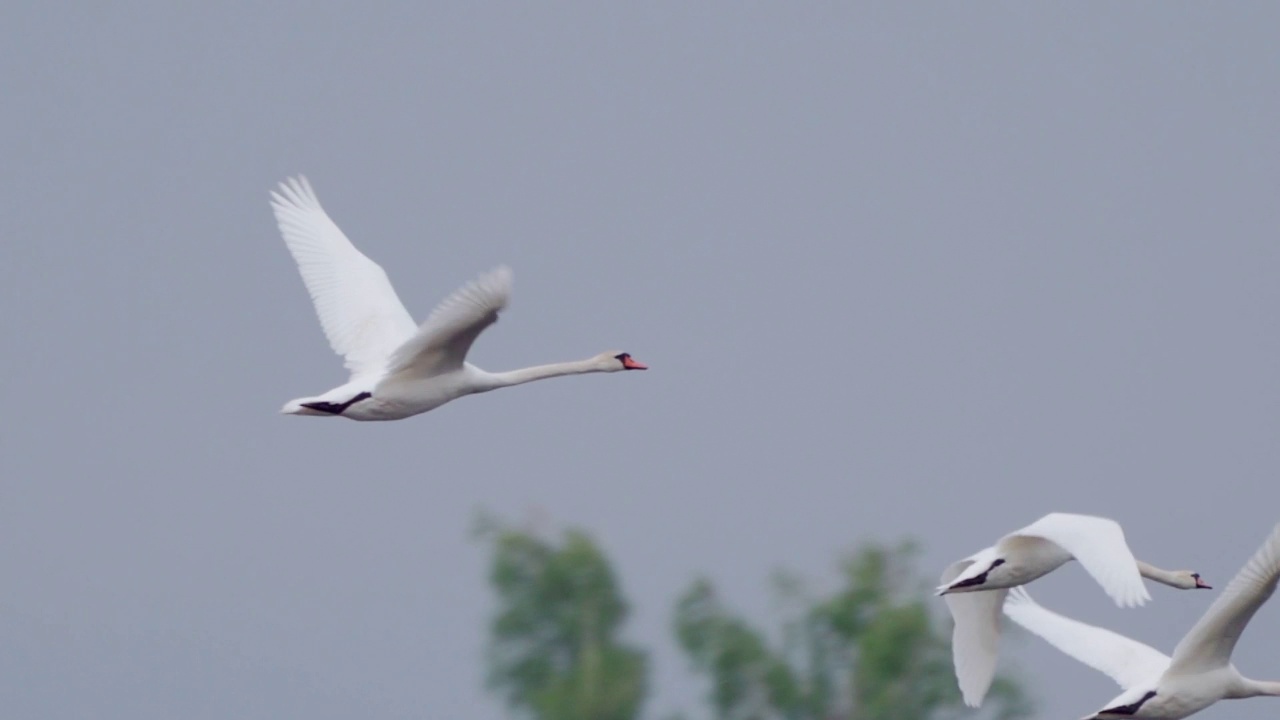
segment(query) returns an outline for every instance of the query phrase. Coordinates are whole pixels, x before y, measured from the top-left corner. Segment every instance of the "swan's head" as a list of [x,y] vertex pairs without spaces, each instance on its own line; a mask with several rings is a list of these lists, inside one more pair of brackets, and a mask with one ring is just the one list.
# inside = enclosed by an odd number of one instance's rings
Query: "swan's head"
[[595,360],[602,371],[611,372],[626,370],[646,370],[648,366],[634,359],[629,353],[618,351],[607,351],[596,356]]
[[1187,570],[1182,571],[1178,571],[1174,573],[1179,588],[1184,589],[1212,589],[1212,586],[1205,582],[1201,577],[1199,573]]

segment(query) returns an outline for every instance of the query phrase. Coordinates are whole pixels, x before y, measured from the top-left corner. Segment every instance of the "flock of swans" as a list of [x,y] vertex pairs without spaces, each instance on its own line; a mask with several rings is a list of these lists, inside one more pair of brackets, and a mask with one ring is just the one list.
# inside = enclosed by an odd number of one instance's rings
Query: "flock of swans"
[[1110,676],[1124,691],[1084,720],[1120,718],[1180,719],[1191,715],[1221,700],[1280,694],[1280,682],[1257,681],[1242,676],[1229,661],[1233,648],[1251,617],[1274,592],[1280,576],[1280,523],[1173,651],[1172,658],[1131,638],[1063,616],[1037,604],[1023,586],[1075,559],[1120,607],[1140,606],[1149,599],[1142,577],[1179,589],[1213,589],[1195,571],[1165,571],[1133,558],[1120,525],[1111,519],[1054,512],[1024,528],[1000,538],[995,544],[949,566],[943,573],[938,593],[944,597],[954,620],[952,650],[956,676],[966,704],[979,707],[994,677],[1001,613],[1070,656]]
[[[1280,523],[1175,649],[1171,657],[1135,640],[1060,615],[1037,604],[1023,586],[1075,559],[1120,607],[1140,606],[1150,599],[1142,578],[1180,589],[1212,589],[1195,571],[1166,571],[1133,558],[1120,525],[1111,519],[1054,512],[946,568],[939,589],[953,617],[953,662],[965,704],[978,708],[992,682],[996,667],[1001,614],[1078,660],[1110,676],[1124,691],[1085,720],[1108,718],[1185,718],[1223,699],[1280,694],[1280,682],[1255,681],[1241,675],[1229,661],[1235,643],[1258,608],[1272,595],[1280,578]],[[357,250],[324,210],[305,176],[283,181],[271,204],[280,230],[308,290],[327,339],[350,373],[347,383],[319,395],[286,402],[281,413],[369,421],[396,420],[427,412],[457,398],[541,379],[576,374],[647,369],[627,352],[611,350],[586,359],[492,374],[466,362],[467,353],[481,332],[494,323],[510,299],[512,274],[505,266],[486,273],[444,299],[420,325],[412,320],[381,267]]]

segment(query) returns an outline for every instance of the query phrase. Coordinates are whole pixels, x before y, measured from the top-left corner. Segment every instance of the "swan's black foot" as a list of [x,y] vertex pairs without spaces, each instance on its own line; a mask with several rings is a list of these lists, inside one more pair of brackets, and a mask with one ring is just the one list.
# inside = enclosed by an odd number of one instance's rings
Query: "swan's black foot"
[[1153,690],[1148,692],[1141,698],[1135,702],[1128,705],[1114,707],[1105,709],[1099,712],[1098,716],[1108,715],[1115,716],[1130,716],[1135,715],[1146,702],[1157,695],[1157,692]]
[[994,561],[987,570],[980,574],[954,584],[950,586],[949,590],[955,590],[961,588],[975,586],[984,584],[987,580],[988,574],[997,567],[1006,562],[1002,557]]
[[315,402],[301,403],[301,406],[318,411],[336,415],[340,415],[352,405],[356,403],[371,397],[371,393],[367,392],[362,392],[344,403],[320,402]]

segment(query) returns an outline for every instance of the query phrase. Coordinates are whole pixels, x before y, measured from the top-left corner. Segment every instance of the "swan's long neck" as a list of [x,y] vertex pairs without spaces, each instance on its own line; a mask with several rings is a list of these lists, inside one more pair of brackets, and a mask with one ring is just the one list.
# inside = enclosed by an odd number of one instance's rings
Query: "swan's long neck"
[[1280,696],[1280,682],[1272,681],[1259,681],[1241,677],[1232,691],[1230,697],[1237,699],[1260,696]]
[[547,378],[603,371],[593,359],[588,360],[574,361],[535,366],[507,372],[487,373],[481,383],[481,392],[503,387],[512,386]]
[[1174,587],[1183,587],[1177,574],[1168,571],[1138,560],[1137,565],[1139,572],[1142,577]]

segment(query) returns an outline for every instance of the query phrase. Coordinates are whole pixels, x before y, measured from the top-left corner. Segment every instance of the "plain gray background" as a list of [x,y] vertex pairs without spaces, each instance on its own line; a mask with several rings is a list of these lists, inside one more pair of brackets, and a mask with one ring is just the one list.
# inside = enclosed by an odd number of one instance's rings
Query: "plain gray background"
[[[6,718],[500,718],[506,713],[482,692],[482,652],[489,605],[485,551],[467,535],[476,509],[590,529],[616,562],[635,609],[628,636],[655,650],[650,719],[701,701],[670,635],[670,605],[695,574],[707,570],[742,612],[769,622],[768,573],[786,565],[830,589],[838,556],[864,539],[920,539],[923,576],[1054,509],[1109,515],[1123,522],[1137,555],[1163,567],[1196,569],[1221,589],[1280,517],[1277,369],[1280,11],[1275,4],[399,3],[22,4],[0,7],[0,237],[4,384],[0,431],[0,698]],[[320,393],[344,381],[268,209],[268,189],[294,172],[307,172],[328,211],[358,246],[385,267],[415,318],[475,274],[504,261],[516,270],[513,306],[473,349],[474,362],[494,371],[624,349],[652,366],[650,372],[556,380],[469,398],[404,422],[370,424],[277,415],[286,399]],[[1155,588],[1147,609],[1119,611],[1076,565],[1035,585],[1045,605],[1169,649],[1217,594]],[[1028,637],[1006,645],[1051,717],[1080,717],[1118,693],[1108,679]],[[1271,602],[1252,623],[1235,658],[1246,675],[1280,677],[1280,607]],[[1280,705],[1265,699],[1216,706],[1215,719],[1273,717]]]

